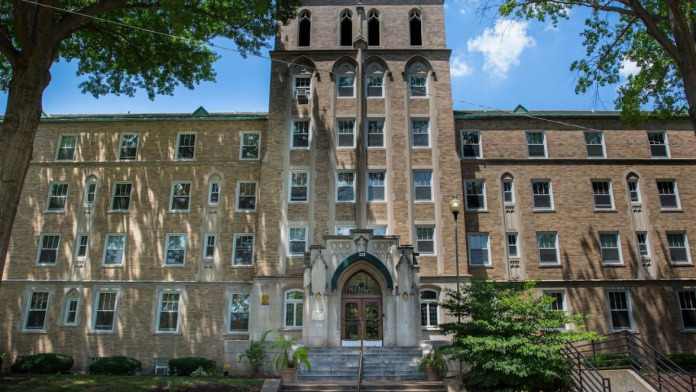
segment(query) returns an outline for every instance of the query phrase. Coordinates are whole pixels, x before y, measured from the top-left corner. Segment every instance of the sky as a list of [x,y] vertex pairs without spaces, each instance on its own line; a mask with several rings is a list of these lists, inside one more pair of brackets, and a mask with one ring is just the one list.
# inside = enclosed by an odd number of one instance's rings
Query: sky
[[[519,103],[530,110],[613,110],[617,86],[609,86],[581,95],[575,95],[574,88],[577,74],[570,71],[570,63],[584,56],[581,35],[584,18],[581,11],[572,11],[571,18],[555,27],[547,23],[523,21],[500,17],[494,13],[482,15],[478,0],[445,0],[447,45],[453,50],[451,66],[454,109],[513,110]],[[75,63],[58,62],[51,68],[52,80],[44,95],[43,109],[49,114],[90,113],[109,113],[192,112],[199,106],[203,106],[210,112],[264,112],[268,110],[270,63],[268,59],[251,56],[244,58],[232,51],[220,50],[221,57],[215,64],[217,78],[215,82],[205,82],[190,90],[184,87],[177,88],[173,96],[159,96],[151,101],[142,90],[135,97],[108,95],[97,98],[80,92]],[[622,71],[623,76],[635,71],[635,65],[627,63]],[[6,95],[0,92],[0,109],[6,106]],[[231,42],[220,42],[223,46],[233,47]]]

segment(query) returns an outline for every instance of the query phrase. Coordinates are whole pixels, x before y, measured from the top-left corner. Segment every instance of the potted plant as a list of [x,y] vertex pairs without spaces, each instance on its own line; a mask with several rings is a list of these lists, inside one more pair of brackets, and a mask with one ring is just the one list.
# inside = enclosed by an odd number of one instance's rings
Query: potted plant
[[424,356],[420,362],[419,368],[426,373],[427,380],[432,381],[436,381],[440,380],[446,376],[448,370],[447,361],[441,350],[435,349],[431,351],[431,352]]
[[267,346],[266,337],[272,330],[266,330],[258,341],[251,341],[249,346],[245,352],[239,355],[239,361],[245,360],[248,361],[252,375],[255,376],[259,376],[266,356],[266,344]]
[[280,373],[282,381],[285,384],[296,381],[296,370],[299,365],[304,365],[307,369],[311,369],[311,364],[308,359],[308,351],[306,347],[302,346],[296,346],[296,341],[292,338],[279,335],[274,344],[274,348],[280,350],[274,359],[274,366]]

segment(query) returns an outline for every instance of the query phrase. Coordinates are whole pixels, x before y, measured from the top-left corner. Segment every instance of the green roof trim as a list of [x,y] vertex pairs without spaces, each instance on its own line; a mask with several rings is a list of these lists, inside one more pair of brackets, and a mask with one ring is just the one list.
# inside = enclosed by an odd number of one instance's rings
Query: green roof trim
[[[469,120],[511,118],[526,118],[531,119],[532,117],[555,118],[592,118],[617,119],[621,119],[621,111],[591,111],[555,110],[529,111],[522,107],[523,111],[517,109],[521,107],[519,105],[514,112],[493,110],[489,111],[483,110],[454,110],[454,116],[455,120]],[[645,113],[647,118],[664,120],[666,119],[654,116],[649,113]],[[683,120],[689,120],[687,115],[673,117],[672,119]]]
[[268,114],[264,112],[231,112],[209,113],[203,109],[206,114],[200,112],[201,107],[193,113],[149,113],[133,114],[129,113],[125,114],[61,114],[42,116],[41,123],[48,123],[75,122],[108,122],[131,121],[223,121],[267,120]]
[[518,104],[513,111],[513,112],[518,113],[528,113],[529,111],[523,105],[519,104]]
[[199,106],[192,114],[193,117],[205,117],[209,116],[209,112],[202,106]]

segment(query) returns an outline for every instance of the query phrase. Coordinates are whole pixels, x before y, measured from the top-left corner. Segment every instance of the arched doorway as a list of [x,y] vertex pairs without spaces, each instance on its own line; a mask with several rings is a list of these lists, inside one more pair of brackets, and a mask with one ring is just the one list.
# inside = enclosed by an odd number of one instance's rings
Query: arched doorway
[[344,346],[358,346],[362,343],[366,346],[381,346],[383,337],[382,314],[382,292],[380,286],[372,276],[365,271],[358,271],[347,280],[342,291],[342,317],[341,330],[342,342]]

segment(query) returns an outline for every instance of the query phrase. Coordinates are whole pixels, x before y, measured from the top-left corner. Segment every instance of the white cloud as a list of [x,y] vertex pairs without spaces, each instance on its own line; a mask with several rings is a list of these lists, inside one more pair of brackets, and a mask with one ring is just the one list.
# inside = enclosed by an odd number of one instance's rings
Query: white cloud
[[467,76],[471,74],[473,70],[472,70],[471,66],[466,63],[462,56],[453,56],[450,66],[450,69],[452,77],[455,78]]
[[621,63],[621,68],[619,71],[620,76],[624,78],[628,78],[629,76],[633,76],[638,74],[641,69],[636,62],[629,59],[624,59]]
[[495,76],[501,78],[505,78],[512,67],[520,63],[520,57],[523,51],[527,48],[535,46],[536,42],[532,37],[528,35],[528,23],[526,22],[504,19],[497,19],[494,27],[485,29],[480,35],[468,41],[467,45],[469,51],[482,53],[484,57],[484,70],[491,73]]

